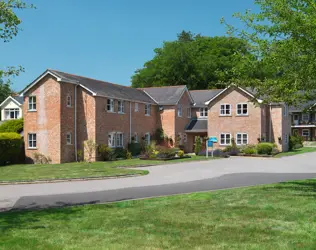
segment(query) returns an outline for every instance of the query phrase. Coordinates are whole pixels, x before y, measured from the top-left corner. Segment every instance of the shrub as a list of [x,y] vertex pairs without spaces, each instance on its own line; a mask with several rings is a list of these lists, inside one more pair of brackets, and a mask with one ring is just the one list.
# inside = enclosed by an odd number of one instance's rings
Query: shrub
[[130,151],[127,150],[126,153],[126,159],[132,159],[132,155]]
[[169,148],[161,146],[157,146],[156,148],[159,153],[157,155],[158,158],[170,158],[175,157],[175,156],[177,153],[178,149],[173,148]]
[[18,119],[14,120],[9,120],[0,125],[0,133],[8,132],[12,132],[19,133],[22,131],[23,131],[23,123],[24,125],[23,119]]
[[78,151],[77,149],[77,161],[79,162],[83,161],[83,151],[79,149]]
[[183,150],[179,150],[177,154],[180,158],[183,157],[184,157],[184,151]]
[[144,152],[143,152],[145,156],[150,157],[150,156],[152,153],[156,148],[156,142],[154,141],[150,141],[152,142],[148,145],[145,145],[144,150]]
[[132,156],[136,156],[141,154],[141,148],[142,148],[140,143],[129,143],[128,146],[128,151],[130,151],[132,155]]
[[274,147],[275,149],[275,145],[272,143],[259,143],[257,146],[257,150],[258,154],[262,154],[271,155],[273,150]]
[[44,155],[45,154],[37,153],[37,152],[33,154],[34,163],[37,164],[50,164],[52,162],[51,158]]
[[196,136],[195,138],[195,142],[194,147],[195,145],[194,150],[194,151],[197,156],[202,149],[202,145],[201,138],[200,136]]
[[116,157],[117,158],[124,159],[126,158],[127,150],[128,149],[121,148],[119,147],[114,149],[114,153]]
[[23,148],[23,141],[20,135],[16,133],[10,132],[6,133],[0,133],[0,165],[4,165],[8,162],[13,162],[17,159],[18,159],[20,155]]
[[242,151],[243,153],[248,154],[250,155],[258,153],[257,152],[256,145],[248,145],[246,146],[242,149]]
[[303,147],[303,137],[302,137],[298,135],[292,135],[291,137],[290,135],[289,146],[289,150],[293,150]]
[[104,144],[100,144],[98,147],[98,151],[100,155],[102,160],[107,161],[109,161],[116,160],[116,156],[114,150],[106,145]]
[[229,154],[230,155],[235,156],[239,154],[240,150],[237,146],[235,142],[234,138],[232,138],[232,145],[228,146],[223,150],[224,152]]

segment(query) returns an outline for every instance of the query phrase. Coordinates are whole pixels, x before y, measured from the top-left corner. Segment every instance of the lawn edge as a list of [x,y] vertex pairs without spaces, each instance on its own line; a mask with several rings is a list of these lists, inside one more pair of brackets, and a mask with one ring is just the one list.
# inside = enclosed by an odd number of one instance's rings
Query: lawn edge
[[0,181],[0,185],[12,185],[31,184],[51,183],[67,182],[80,181],[100,180],[113,179],[124,178],[135,177],[144,176],[150,173],[147,171],[142,174],[138,173],[134,174],[118,175],[112,176],[106,176],[90,177],[70,178],[47,179],[29,180],[30,181],[24,180],[20,180],[22,181],[17,180],[7,181]]

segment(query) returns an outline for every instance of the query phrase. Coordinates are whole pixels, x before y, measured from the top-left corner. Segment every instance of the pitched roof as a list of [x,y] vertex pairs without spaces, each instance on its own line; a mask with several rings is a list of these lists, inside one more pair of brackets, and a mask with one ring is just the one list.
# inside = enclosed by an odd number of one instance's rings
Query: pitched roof
[[207,119],[192,119],[188,125],[185,130],[188,132],[195,132],[193,131],[200,132],[206,132],[207,130]]
[[67,82],[77,84],[87,90],[93,95],[126,100],[136,101],[155,104],[155,102],[147,95],[143,91],[133,88],[125,86],[85,77],[71,74],[55,70],[48,69],[41,75],[30,84],[22,91],[22,96],[26,92],[39,81],[48,74],[54,76],[60,82]]
[[169,86],[159,87],[141,88],[144,92],[148,94],[155,102],[161,105],[173,105],[177,104],[183,94],[187,89],[186,85],[181,85],[179,86]]
[[223,90],[221,89],[212,89],[210,90],[194,90],[190,91],[190,93],[196,105],[194,106],[199,107],[206,107],[205,102],[211,99]]
[[11,100],[12,101],[19,105],[19,106],[23,104],[24,100],[24,98],[19,96],[8,96],[1,104],[0,102],[0,107],[4,105],[6,102],[7,104],[7,102],[10,98]]
[[99,80],[89,78],[71,74],[54,70],[49,70],[52,72],[61,77],[62,79],[61,81],[66,80],[75,81],[79,83],[88,89],[95,93],[96,96],[102,96],[128,100],[135,100],[144,102],[149,103],[154,103],[152,99],[146,95],[143,91],[133,88],[121,85],[111,83]]
[[24,102],[24,98],[20,96],[13,96],[11,97],[15,99],[15,100],[21,104],[25,103]]
[[290,106],[289,108],[289,112],[301,112],[312,107],[316,104],[316,101],[308,101],[304,103],[296,106]]

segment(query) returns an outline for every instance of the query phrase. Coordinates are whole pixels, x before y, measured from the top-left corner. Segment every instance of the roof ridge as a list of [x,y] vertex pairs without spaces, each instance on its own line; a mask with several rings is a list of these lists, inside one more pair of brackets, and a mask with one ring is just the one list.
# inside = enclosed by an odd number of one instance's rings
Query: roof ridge
[[207,89],[203,90],[189,90],[190,92],[199,91],[205,91],[218,90],[223,90],[221,89]]
[[151,87],[137,88],[140,89],[147,89],[160,88],[164,88],[168,87],[171,88],[182,87],[186,87],[186,85],[172,85],[170,86],[159,86]]
[[58,72],[60,73],[67,74],[71,76],[74,76],[83,78],[87,79],[101,82],[110,84],[119,86],[131,89],[135,89],[136,88],[132,88],[132,87],[119,84],[105,81],[97,79],[84,76],[74,74],[61,71],[52,69],[47,69],[49,70],[56,71],[58,74]]

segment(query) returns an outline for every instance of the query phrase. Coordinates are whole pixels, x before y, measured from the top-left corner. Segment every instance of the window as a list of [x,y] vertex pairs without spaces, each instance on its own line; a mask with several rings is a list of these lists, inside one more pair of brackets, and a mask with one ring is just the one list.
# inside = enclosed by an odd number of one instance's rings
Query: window
[[236,136],[236,144],[239,145],[247,145],[248,143],[248,134],[244,133],[237,133]]
[[119,132],[113,132],[108,134],[108,146],[113,148],[116,147],[123,147],[123,133]]
[[220,145],[230,145],[231,143],[231,134],[226,133],[222,133],[220,136]]
[[135,103],[135,112],[138,112],[139,111],[139,107],[138,103]]
[[182,117],[182,106],[180,105],[178,105],[177,110],[178,117]]
[[185,134],[187,133],[183,134],[183,142],[186,143],[187,143],[187,134]]
[[308,129],[303,129],[302,132],[302,136],[305,137],[309,137],[310,135],[310,130]]
[[145,140],[146,145],[150,145],[150,133],[148,133],[150,132],[146,133],[144,137],[144,142]]
[[309,119],[309,114],[307,113],[303,113],[302,116],[302,120],[304,121],[308,121]]
[[151,112],[151,105],[149,104],[145,104],[145,114],[146,116],[150,116]]
[[14,119],[18,119],[19,115],[19,109],[4,109],[5,119],[7,120]]
[[241,104],[237,104],[237,115],[248,115],[248,104],[246,103],[239,103]]
[[114,100],[112,99],[107,99],[107,111],[110,112],[114,112]]
[[33,149],[37,147],[36,136],[36,134],[34,133],[29,133],[28,136],[28,148],[32,148],[30,149],[34,148]]
[[200,110],[200,117],[207,117],[208,115],[208,109],[206,108],[200,108],[199,112]]
[[70,94],[68,94],[67,97],[67,107],[72,107],[72,98]]
[[124,101],[120,100],[118,100],[118,113],[124,113]]
[[72,143],[72,135],[70,132],[66,134],[66,139],[67,145],[71,145]]
[[189,108],[191,107],[187,108],[187,118],[191,118],[191,108]]
[[36,111],[36,96],[30,96],[28,99],[28,110],[31,111]]
[[231,115],[231,105],[229,104],[221,104],[220,107],[220,115],[223,116],[227,116]]
[[138,133],[136,131],[134,134],[134,142],[137,143],[138,143]]

